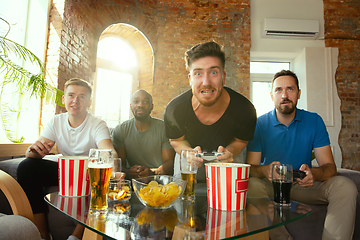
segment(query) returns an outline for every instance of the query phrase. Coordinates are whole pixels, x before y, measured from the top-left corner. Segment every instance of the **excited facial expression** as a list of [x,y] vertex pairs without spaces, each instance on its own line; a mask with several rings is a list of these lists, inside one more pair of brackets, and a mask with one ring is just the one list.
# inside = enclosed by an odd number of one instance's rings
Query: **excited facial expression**
[[62,98],[62,102],[65,106],[66,109],[70,115],[75,116],[82,116],[87,113],[87,108],[91,106],[91,98],[89,90],[86,87],[74,85],[69,85],[66,89]]
[[202,105],[207,106],[211,106],[220,98],[225,80],[226,74],[221,63],[220,59],[216,57],[210,57],[210,56],[195,60],[190,67],[190,72],[188,76],[190,84],[191,85],[193,94]]
[[141,91],[138,91],[133,95],[132,100],[130,106],[132,112],[135,118],[139,121],[145,120],[149,117],[153,107],[151,96],[147,93],[147,92],[139,90]]
[[298,99],[300,99],[301,90],[297,87],[295,80],[290,76],[281,76],[277,78],[276,78],[273,84],[272,88],[271,97],[274,102],[275,107],[278,113],[285,114],[292,114],[296,108]]

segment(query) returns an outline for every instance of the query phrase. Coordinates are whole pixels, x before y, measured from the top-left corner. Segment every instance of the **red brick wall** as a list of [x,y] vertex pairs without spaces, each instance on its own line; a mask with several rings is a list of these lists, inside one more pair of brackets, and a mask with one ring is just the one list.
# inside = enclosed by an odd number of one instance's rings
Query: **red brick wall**
[[[188,81],[183,59],[184,53],[188,48],[197,43],[212,40],[224,45],[227,56],[227,85],[249,97],[250,22],[250,0],[115,0],[66,0],[61,35],[61,45],[58,76],[59,80],[59,88],[63,87],[64,82],[71,77],[80,77],[92,82],[94,78],[96,47],[100,34],[105,28],[114,23],[128,23],[139,29],[148,39],[154,51],[154,74],[153,85],[149,87],[149,81],[139,84],[146,89],[150,89],[154,97],[155,108],[153,115],[162,118],[165,106],[171,99],[189,88]],[[339,66],[336,73],[336,86],[341,101],[342,129],[339,137],[339,141],[343,156],[343,167],[354,169],[360,169],[360,119],[360,92],[359,88],[360,68],[359,40],[360,36],[359,23],[360,2],[356,0],[323,0],[324,4],[325,34],[325,43],[327,47],[339,47]]]
[[[104,0],[100,1],[92,0],[84,1],[70,0],[65,2],[65,9],[61,34],[62,48],[60,52],[59,76],[59,88],[63,87],[64,82],[71,77],[80,77],[92,83],[94,76],[97,42],[102,31],[112,23],[128,23],[139,29],[148,39],[154,51],[155,60],[152,92],[155,104],[153,115],[162,118],[165,106],[171,99],[189,88],[183,57],[185,51],[193,45],[202,42],[213,40],[224,46],[227,57],[227,85],[249,97],[249,67],[250,45],[250,13],[249,0],[237,1],[233,0],[215,1],[194,0],[190,1],[180,0],[137,0],[133,1],[127,0]],[[150,88],[147,83],[142,85],[146,88]]]
[[226,85],[249,97],[249,81],[250,31],[250,10],[249,1],[245,0],[241,1],[228,0],[222,1],[214,1],[194,0],[190,1],[178,0],[160,0],[157,5],[156,12],[156,20],[158,31],[158,45],[157,54],[155,58],[155,73],[154,88],[156,105],[154,110],[158,116],[162,118],[164,108],[171,99],[190,88],[183,58],[186,50],[198,43],[214,40],[223,46],[226,53],[226,69],[227,74]]
[[325,43],[326,47],[335,47],[339,48],[338,66],[335,77],[338,94],[341,100],[342,127],[339,138],[339,143],[342,150],[342,154],[343,158],[342,167],[360,170],[360,30],[359,26],[360,22],[360,1],[356,0],[350,0],[346,1],[338,0],[323,0],[324,4],[325,36]]

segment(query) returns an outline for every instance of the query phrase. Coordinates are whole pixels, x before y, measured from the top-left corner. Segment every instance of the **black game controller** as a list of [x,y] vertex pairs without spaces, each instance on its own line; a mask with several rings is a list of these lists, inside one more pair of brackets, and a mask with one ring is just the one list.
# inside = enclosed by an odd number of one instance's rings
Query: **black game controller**
[[305,176],[306,178],[306,173],[302,171],[298,170],[293,170],[293,176],[294,178],[298,178],[303,179]]
[[201,153],[197,153],[197,155],[196,156],[201,158],[207,161],[217,160],[216,159],[217,157],[223,155],[224,153],[215,152],[207,153],[209,152],[205,152]]

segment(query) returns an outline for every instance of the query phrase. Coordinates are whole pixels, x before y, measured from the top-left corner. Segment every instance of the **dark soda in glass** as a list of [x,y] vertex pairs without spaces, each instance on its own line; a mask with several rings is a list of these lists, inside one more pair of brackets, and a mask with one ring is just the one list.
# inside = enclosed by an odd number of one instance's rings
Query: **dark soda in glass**
[[277,204],[284,206],[289,206],[290,204],[290,194],[292,183],[292,181],[274,180],[273,179],[274,195],[274,202]]

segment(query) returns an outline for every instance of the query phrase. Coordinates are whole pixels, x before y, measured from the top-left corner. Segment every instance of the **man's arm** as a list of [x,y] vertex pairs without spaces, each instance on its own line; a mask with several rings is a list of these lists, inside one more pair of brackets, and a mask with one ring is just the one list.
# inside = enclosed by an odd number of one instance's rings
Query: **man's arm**
[[314,177],[315,181],[325,181],[332,177],[337,175],[337,171],[335,163],[333,157],[330,145],[314,149],[315,157],[319,165],[319,167],[315,167],[311,169],[312,174]]
[[267,178],[271,183],[272,181],[272,165],[276,164],[280,164],[280,162],[276,161],[275,161],[268,165],[260,165],[261,159],[261,152],[255,152],[247,151],[246,162],[247,163],[251,165],[250,170],[250,176],[252,177],[263,178]]
[[119,148],[115,148],[115,152],[116,151],[119,158],[121,158],[122,170],[123,173],[124,171],[127,175],[129,173],[125,171],[129,171],[128,170],[126,166],[126,152],[125,147],[117,147]]
[[174,149],[176,153],[181,154],[181,150],[192,150],[192,149],[188,141],[186,140],[185,139],[185,135],[177,139],[169,139],[170,143]]
[[306,173],[306,177],[301,180],[297,178],[297,181],[300,187],[312,187],[315,181],[325,181],[332,177],[337,175],[337,171],[336,166],[334,162],[333,157],[331,150],[330,145],[328,145],[323,147],[317,148],[314,149],[315,156],[317,161],[320,167],[316,167],[310,168],[308,165],[304,164],[300,167],[300,170],[305,172]]
[[269,173],[268,166],[266,165],[260,165],[261,159],[261,152],[255,152],[247,151],[246,158],[246,163],[251,165],[250,170],[250,175],[251,177],[264,178],[269,178]]
[[234,155],[232,156],[236,156],[241,153],[246,146],[247,146],[248,142],[248,141],[241,140],[237,138],[234,137],[234,140],[227,146],[225,147]]
[[42,158],[49,154],[51,150],[55,143],[56,142],[52,141],[49,139],[41,136],[37,141],[28,148],[25,154],[26,158]]
[[113,157],[116,158],[118,158],[118,155],[113,146],[112,140],[110,139],[104,139],[100,141],[98,145],[98,149],[111,149],[113,153]]
[[174,165],[174,161],[175,153],[174,149],[170,148],[171,149],[162,149],[162,154],[163,164],[157,168],[152,168],[151,171],[153,171],[155,175],[173,175]]
[[244,141],[236,138],[234,136],[234,140],[225,148],[223,146],[219,146],[217,150],[217,152],[223,152],[224,154],[220,156],[217,157],[217,160],[219,160],[223,162],[233,162],[233,157],[236,156],[242,152],[243,150],[247,145],[248,141]]

